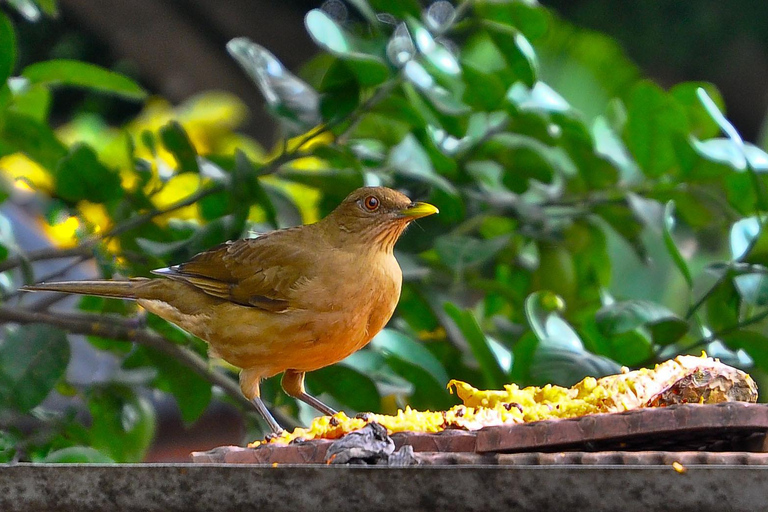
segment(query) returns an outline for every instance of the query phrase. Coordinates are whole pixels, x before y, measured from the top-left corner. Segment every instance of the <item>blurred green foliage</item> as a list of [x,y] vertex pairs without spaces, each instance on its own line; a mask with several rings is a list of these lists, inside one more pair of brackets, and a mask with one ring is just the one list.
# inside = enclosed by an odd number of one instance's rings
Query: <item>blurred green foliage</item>
[[[76,121],[66,138],[49,125],[47,111],[52,87],[82,87],[143,102],[144,90],[122,75],[77,61],[49,61],[14,69],[14,26],[0,12],[0,167],[19,161],[39,171],[38,181],[22,173],[12,175],[41,195],[49,221],[71,219],[77,244],[95,259],[103,275],[148,275],[149,270],[181,261],[219,242],[324,216],[357,186],[385,184],[437,205],[442,213],[414,226],[396,248],[406,278],[401,300],[392,323],[367,347],[339,364],[307,375],[307,388],[329,403],[350,411],[394,412],[398,406],[441,409],[454,403],[444,387],[449,377],[489,388],[509,382],[572,384],[587,375],[599,376],[705,349],[726,362],[751,369],[759,380],[768,368],[764,319],[768,316],[768,244],[764,229],[768,154],[744,141],[722,114],[722,100],[712,84],[682,83],[666,91],[644,78],[610,38],[571,26],[532,0],[437,2],[354,0],[349,9],[312,10],[305,25],[320,52],[296,77],[267,50],[244,38],[229,42],[229,51],[262,92],[281,129],[284,141],[268,153],[239,138],[241,149],[215,142],[235,127],[175,120],[156,126],[141,117],[110,136],[108,145]],[[140,460],[153,436],[154,412],[140,391],[149,387],[175,396],[185,422],[194,422],[212,399],[211,382],[155,348],[89,336],[95,350],[112,352],[122,367],[110,382],[74,385],[63,374],[70,354],[64,333],[47,325],[13,325],[18,296],[9,285],[3,307],[6,333],[0,347],[0,458],[57,461]],[[6,270],[22,268],[25,281],[37,279],[7,228],[0,227],[0,253]],[[263,385],[263,395],[276,409],[305,423],[313,413],[284,395],[274,378]],[[86,403],[91,420],[83,425],[70,410],[55,412],[39,404],[53,390]],[[203,357],[204,343],[152,316],[147,328]],[[133,315],[133,305],[86,297],[79,306],[89,312]],[[32,438],[18,425],[27,421],[46,425],[45,434]],[[3,199],[19,193],[12,183],[4,183]],[[19,10],[38,4],[11,2]]]

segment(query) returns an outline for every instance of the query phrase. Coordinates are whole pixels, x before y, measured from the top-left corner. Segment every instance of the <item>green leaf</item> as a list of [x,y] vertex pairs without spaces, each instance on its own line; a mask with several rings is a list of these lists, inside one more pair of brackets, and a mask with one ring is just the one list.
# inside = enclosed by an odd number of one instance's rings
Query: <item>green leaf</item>
[[39,9],[32,0],[8,0],[8,3],[22,16],[29,22],[37,22],[40,18],[41,14]]
[[762,224],[758,218],[754,217],[738,220],[732,227],[730,233],[730,243],[732,258],[736,260],[744,258],[747,254],[755,240],[761,234],[762,228]]
[[635,183],[642,179],[639,168],[628,152],[625,144],[603,116],[597,116],[594,121],[591,130],[595,143],[595,151],[599,154],[606,158],[620,171],[622,181],[626,183]]
[[[768,154],[760,148],[750,143],[745,143],[728,138],[715,138],[704,141],[692,139],[691,143],[695,151],[702,157],[711,162],[727,166],[737,171],[747,171],[747,165],[756,172],[765,173],[768,169]],[[696,177],[704,173],[699,170]],[[720,170],[716,166],[715,171]]]
[[522,192],[527,188],[527,179],[532,179],[545,183],[552,183],[556,175],[572,176],[578,172],[573,162],[563,148],[550,146],[531,136],[511,133],[502,133],[492,137],[492,143],[485,145],[489,151],[493,151],[494,145],[499,144],[501,154],[495,152],[498,162],[505,166],[504,183],[511,191]]
[[381,397],[373,381],[366,375],[347,365],[343,362],[308,373],[306,378],[307,384],[314,394],[328,393],[341,403],[356,411],[374,411],[380,408]]
[[732,279],[739,294],[746,304],[760,307],[768,305],[768,268],[756,265],[752,266],[757,270],[761,270],[761,272],[750,273],[742,275],[736,276]]
[[354,74],[361,87],[374,87],[382,84],[392,76],[389,68],[383,60],[373,56],[357,53],[345,55],[343,58],[344,63]]
[[50,86],[70,86],[86,88],[105,93],[114,95],[128,99],[139,100],[144,99],[148,93],[140,86],[132,80],[120,74],[89,63],[71,60],[52,60],[29,65],[22,72],[22,76],[28,79],[33,84],[42,84]]
[[628,204],[617,204],[608,204],[596,205],[593,209],[594,213],[607,222],[610,227],[618,233],[630,246],[641,261],[646,262],[648,258],[648,253],[641,235],[643,231],[643,224],[634,211]]
[[582,326],[586,337],[585,342],[589,347],[590,352],[607,357],[622,365],[630,367],[641,365],[654,356],[654,347],[649,336],[636,330],[631,331],[621,334],[606,336],[600,332],[594,317],[587,319]]
[[35,0],[35,2],[46,15],[53,17],[57,17],[59,13],[57,4],[57,0]]
[[540,342],[553,346],[557,346],[564,349],[579,352],[584,350],[583,344],[578,334],[566,321],[561,318],[560,313],[565,310],[565,303],[560,297],[553,293],[546,291],[540,291],[530,294],[525,301],[525,315],[532,330]]
[[288,169],[281,171],[280,176],[286,180],[310,186],[323,192],[325,198],[330,199],[336,207],[349,193],[357,188],[364,186],[363,176],[360,172],[349,168],[333,168],[325,170],[292,170]]
[[317,45],[344,60],[348,67],[356,76],[361,86],[374,86],[383,83],[390,75],[390,69],[383,60],[375,56],[360,51],[360,45],[355,38],[344,30],[326,13],[320,9],[313,9],[305,16],[305,24],[308,32]]
[[386,364],[396,376],[406,380],[410,385],[408,404],[420,410],[430,409],[435,410],[441,410],[449,408],[455,404],[448,393],[444,382],[435,380],[429,372],[418,366],[396,357],[389,357]]
[[0,85],[5,84],[6,80],[10,77],[15,65],[16,55],[16,39],[13,26],[8,18],[4,13],[0,12],[0,48],[4,49],[0,53]]
[[70,348],[69,343],[63,331],[44,325],[34,324],[20,327],[13,330],[6,329],[4,339],[0,341],[0,408],[9,407],[23,413],[29,411],[38,405],[45,399],[65,373],[70,357]]
[[564,98],[544,82],[538,81],[531,89],[522,83],[516,83],[511,86],[507,93],[506,98],[515,108],[523,111],[546,112],[567,112],[572,108]]
[[384,329],[374,337],[371,343],[371,347],[375,350],[380,352],[386,356],[394,356],[404,361],[424,369],[427,372],[439,383],[445,385],[449,379],[444,367],[430,351],[407,336],[397,331],[390,329]]
[[416,87],[437,110],[442,113],[451,116],[457,116],[465,114],[469,112],[469,107],[463,103],[450,91],[436,82],[435,78],[419,63],[414,60],[409,60],[403,68],[403,75],[409,83]]
[[550,383],[554,383],[563,386],[571,386],[588,376],[599,377],[620,373],[621,369],[620,365],[608,358],[592,354],[586,351],[576,351],[545,343],[540,343],[535,352],[530,370],[532,378],[541,385]]
[[14,93],[11,108],[16,113],[25,115],[41,123],[46,124],[48,120],[52,96],[51,91],[44,86],[39,85],[27,86],[21,90]]
[[768,234],[764,228],[762,222],[756,217],[748,217],[735,222],[731,228],[730,235],[730,244],[732,259],[738,261],[768,265]]
[[656,85],[650,82],[644,81],[637,84],[632,90],[627,107],[628,118],[625,128],[624,138],[628,148],[644,172],[649,177],[658,177],[674,169],[678,164],[674,145],[677,138],[687,137],[688,123],[684,110],[675,100]]
[[404,18],[408,15],[415,16],[419,16],[422,8],[418,0],[369,0],[371,7],[378,12],[390,14],[397,18]]
[[179,122],[175,121],[171,121],[160,129],[159,135],[162,142],[166,149],[173,154],[178,166],[179,172],[190,172],[199,173],[199,166],[197,160],[197,152],[194,147],[186,132]]
[[[126,360],[124,364],[126,368],[148,367],[157,371],[153,384],[158,389],[172,395],[178,404],[182,419],[187,425],[194,422],[205,412],[212,398],[212,386],[208,381],[195,373],[176,359],[148,347],[137,347]],[[187,333],[179,333],[179,337],[174,342],[187,342]],[[169,324],[168,328],[173,330],[178,328]],[[167,330],[163,334],[167,335]]]
[[319,46],[335,54],[343,54],[352,52],[355,50],[352,38],[340,27],[336,23],[326,12],[320,9],[312,9],[305,17],[305,23],[308,33]]
[[522,31],[530,39],[539,38],[548,31],[550,12],[537,2],[525,1],[499,2],[493,1],[474,2],[473,7],[481,19],[512,26]]
[[456,9],[447,1],[441,2],[434,2],[424,11],[422,16],[426,25],[431,32],[436,33],[442,33],[448,30],[456,18]]
[[61,449],[50,452],[41,462],[48,464],[84,464],[88,463],[107,464],[116,462],[108,456],[92,447],[82,446],[71,446],[66,448]]
[[320,109],[323,119],[332,123],[347,117],[358,107],[360,99],[359,87],[357,83],[353,81],[340,87],[334,87],[326,91],[321,100]]
[[732,328],[738,323],[742,304],[742,300],[735,287],[732,277],[733,271],[731,267],[719,265],[708,265],[697,280],[693,295],[696,303],[704,300],[708,328],[713,331],[719,331]]
[[533,87],[537,80],[539,66],[536,54],[530,43],[522,33],[507,25],[490,22],[485,25],[492,39],[504,56],[516,79],[529,87]]
[[743,150],[747,160],[754,171],[763,173],[768,171],[768,154],[762,149],[750,143],[745,143]]
[[405,22],[401,22],[396,27],[386,45],[386,54],[390,62],[397,67],[401,67],[416,56],[416,48],[407,26]]
[[424,56],[429,65],[440,74],[456,77],[461,74],[461,68],[458,62],[454,56],[448,49],[435,39],[426,27],[413,17],[409,17],[405,20],[413,36],[413,40],[420,53]]
[[462,101],[476,109],[489,111],[496,110],[502,102],[506,93],[503,82],[495,75],[487,73],[475,68],[472,65],[464,63],[462,67],[463,71],[462,76],[467,86],[462,97]]
[[66,156],[68,151],[66,146],[60,142],[50,127],[28,116],[8,111],[0,119],[0,147],[6,145],[16,151],[21,152],[50,171],[55,169],[60,159]]
[[455,273],[461,273],[465,268],[479,265],[488,261],[508,245],[511,236],[505,235],[486,240],[462,235],[446,235],[435,239],[435,248],[442,262],[451,268]]
[[115,171],[108,168],[100,162],[94,150],[83,144],[78,144],[72,147],[68,155],[61,159],[55,171],[54,177],[56,185],[56,193],[63,199],[74,202],[84,199],[92,202],[103,203],[121,197],[123,193],[119,174]]
[[305,82],[289,72],[275,56],[264,48],[245,38],[237,38],[230,41],[227,45],[227,49],[230,54],[246,72],[261,90],[272,113],[285,122],[291,133],[303,133],[319,124],[322,120],[319,111],[320,98],[317,92]]
[[378,20],[376,16],[376,12],[374,11],[366,0],[348,0],[349,4],[353,5],[366,20],[369,24],[374,25],[378,24]]
[[403,287],[401,297],[397,309],[398,316],[404,319],[411,328],[417,332],[434,332],[440,325],[427,300],[422,296],[420,286],[406,282]]
[[675,223],[674,214],[674,202],[670,201],[665,205],[664,216],[664,220],[663,233],[665,245],[674,263],[685,279],[690,289],[693,287],[693,278],[686,262],[679,250],[672,236],[672,231]]
[[401,142],[392,148],[388,158],[388,165],[401,175],[439,187],[451,195],[455,195],[456,191],[452,184],[434,171],[429,156],[414,135],[409,132]]
[[743,140],[731,123],[724,116],[715,102],[703,87],[699,87],[696,91],[698,97],[707,112],[723,132],[735,143],[739,145],[743,145]]
[[712,137],[716,136],[719,131],[718,125],[712,118],[704,107],[698,96],[697,90],[702,87],[707,91],[707,95],[712,99],[719,109],[723,108],[725,104],[723,99],[716,87],[711,84],[699,82],[685,82],[676,85],[670,89],[669,93],[677,102],[685,108],[691,129],[691,135],[699,139]]
[[155,413],[149,401],[137,395],[129,388],[122,386],[112,386],[95,390],[88,399],[88,407],[92,420],[89,432],[91,446],[117,462],[141,462],[149,448],[155,433]]
[[141,238],[133,239],[142,249],[151,255],[174,261],[184,261],[211,247],[240,236],[243,230],[245,219],[232,215],[228,215],[209,222],[200,227],[192,223],[196,228],[188,238],[169,242],[165,242]]
[[506,382],[509,374],[503,370],[503,363],[491,346],[490,340],[484,334],[471,310],[463,310],[451,303],[444,303],[444,310],[456,324],[479,364],[484,380],[484,385],[489,389],[500,389]]
[[693,139],[692,144],[696,152],[704,158],[711,161],[727,165],[738,171],[744,171],[747,167],[747,160],[743,150],[745,145],[734,142],[731,138],[715,138],[704,141]]
[[761,333],[745,329],[741,329],[718,336],[731,350],[744,350],[753,360],[756,366],[765,372],[768,371],[768,337]]
[[625,333],[641,327],[648,328],[654,343],[662,345],[672,344],[686,334],[689,328],[688,323],[664,306],[649,301],[639,300],[629,300],[615,303],[601,308],[596,315],[597,326],[603,334],[608,336]]
[[234,166],[225,180],[227,187],[225,192],[229,197],[230,211],[247,213],[252,204],[262,207],[271,225],[276,226],[276,212],[260,181],[262,168],[256,166],[241,149],[235,150]]
[[[343,361],[344,366],[350,367],[356,371],[370,377],[375,383],[380,393],[384,396],[391,394],[410,395],[414,390],[413,384],[402,377],[389,366],[387,358],[383,355],[375,351],[364,349],[349,355]],[[435,385],[438,384],[425,372],[423,372],[425,377]],[[407,363],[403,363],[403,366],[414,367]],[[389,358],[389,361],[397,361],[397,358]]]

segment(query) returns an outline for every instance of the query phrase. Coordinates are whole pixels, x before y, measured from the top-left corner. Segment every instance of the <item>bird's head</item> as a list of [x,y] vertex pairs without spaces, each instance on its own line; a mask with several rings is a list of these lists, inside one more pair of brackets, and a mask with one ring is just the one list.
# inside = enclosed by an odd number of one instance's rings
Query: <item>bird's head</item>
[[327,225],[332,225],[343,243],[348,244],[352,242],[391,252],[395,243],[408,225],[415,219],[438,213],[438,209],[429,203],[412,202],[408,197],[401,193],[386,187],[363,187],[350,193],[339,206],[321,222]]

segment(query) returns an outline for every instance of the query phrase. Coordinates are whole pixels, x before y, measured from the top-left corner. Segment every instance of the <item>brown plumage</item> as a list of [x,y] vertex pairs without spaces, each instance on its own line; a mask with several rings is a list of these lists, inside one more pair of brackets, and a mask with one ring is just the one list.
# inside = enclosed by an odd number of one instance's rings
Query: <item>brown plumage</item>
[[333,414],[333,410],[305,392],[303,383],[305,373],[337,362],[366,345],[385,325],[393,313],[400,294],[402,274],[393,252],[394,244],[412,220],[436,213],[435,207],[425,203],[414,203],[401,193],[381,186],[355,190],[331,214],[314,224],[275,231],[255,238],[227,242],[195,256],[190,261],[153,272],[168,279],[137,278],[125,281],[89,281],[46,283],[22,288],[34,291],[55,291],[134,299],[146,309],[207,341],[215,354],[241,369],[240,383],[243,393],[251,399],[274,431],[281,429],[260,399],[259,384],[262,379],[283,372],[282,385],[286,392],[327,414]]

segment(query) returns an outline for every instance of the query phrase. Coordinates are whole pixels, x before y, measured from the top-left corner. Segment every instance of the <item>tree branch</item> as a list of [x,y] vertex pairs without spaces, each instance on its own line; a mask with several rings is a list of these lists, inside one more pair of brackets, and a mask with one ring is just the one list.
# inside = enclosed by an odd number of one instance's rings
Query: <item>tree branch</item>
[[46,260],[88,256],[92,256],[92,248],[95,242],[90,244],[85,241],[76,247],[63,249],[62,248],[50,247],[29,252],[23,255],[17,255],[8,257],[7,259],[0,263],[0,273],[17,267],[21,265],[25,262],[32,262]]
[[729,327],[705,337],[701,338],[685,349],[690,350],[698,348],[703,348],[708,344],[717,340],[723,336],[737,331],[743,328],[760,322],[768,318],[768,309],[758,314],[745,319]]
[[[24,324],[41,323],[55,326],[73,334],[94,335],[110,339],[134,342],[154,349],[177,360],[210,383],[220,388],[244,410],[251,413],[256,412],[255,406],[242,393],[238,385],[231,379],[219,372],[211,369],[207,361],[196,353],[152,331],[139,328],[133,320],[113,315],[78,313],[65,313],[58,311],[54,313],[37,311],[24,308],[12,308],[0,306],[0,323],[13,323]],[[280,423],[286,426],[295,426],[295,421],[278,410],[271,410]]]

